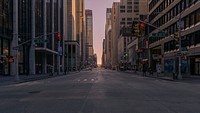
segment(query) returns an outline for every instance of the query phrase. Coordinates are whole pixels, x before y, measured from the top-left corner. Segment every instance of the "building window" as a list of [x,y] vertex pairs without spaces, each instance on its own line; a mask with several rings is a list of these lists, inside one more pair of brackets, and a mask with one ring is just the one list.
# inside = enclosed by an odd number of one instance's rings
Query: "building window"
[[139,2],[137,1],[135,1],[134,4],[139,4]]
[[134,18],[134,20],[139,20],[139,18]]
[[127,10],[127,13],[132,13],[132,10]]
[[132,6],[127,6],[127,9],[132,9]]
[[120,6],[120,9],[125,9],[125,6]]
[[127,21],[132,21],[132,18],[127,18]]
[[131,5],[133,3],[130,1],[126,3],[129,5]]
[[125,10],[120,10],[120,13],[125,13]]
[[134,9],[137,10],[139,9],[139,6],[134,6]]
[[200,22],[200,9],[198,9],[195,13],[195,24],[199,22]]
[[127,22],[127,25],[131,25],[133,23],[131,22]]
[[189,15],[189,26],[195,25],[194,24],[194,14],[193,13]]
[[134,10],[134,12],[139,12],[139,10]]
[[125,25],[125,22],[120,22],[121,25]]
[[189,17],[187,17],[189,16],[185,17],[184,23],[185,25],[184,29],[185,28],[189,27]]
[[[9,49],[10,44],[9,46],[9,40],[3,39],[3,43],[2,41],[3,45],[3,49],[2,47],[3,51],[3,55],[9,55],[10,52]],[[4,63],[4,74],[8,75],[9,73],[9,65],[7,61],[6,60],[8,59],[5,58],[3,59]]]

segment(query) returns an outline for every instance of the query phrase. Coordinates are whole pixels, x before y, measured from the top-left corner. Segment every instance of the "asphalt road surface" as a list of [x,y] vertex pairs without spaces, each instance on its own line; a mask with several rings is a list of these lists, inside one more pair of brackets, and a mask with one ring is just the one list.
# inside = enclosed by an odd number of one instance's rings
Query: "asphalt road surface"
[[70,75],[56,77],[43,80],[34,81],[23,83],[0,86],[0,113],[200,113],[200,83],[188,83],[159,80],[152,78],[144,77],[128,73],[124,73],[100,68],[96,68],[91,71],[83,71],[79,73],[70,74]]

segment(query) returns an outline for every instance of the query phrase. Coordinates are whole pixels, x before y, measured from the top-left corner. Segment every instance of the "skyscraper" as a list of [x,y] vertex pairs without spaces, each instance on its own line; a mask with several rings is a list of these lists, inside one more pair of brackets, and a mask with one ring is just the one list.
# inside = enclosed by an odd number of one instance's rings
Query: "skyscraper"
[[111,49],[111,64],[113,68],[116,68],[118,64],[118,38],[120,34],[120,30],[119,19],[119,13],[120,3],[118,2],[114,2],[112,6],[112,12],[111,16],[112,14],[111,27],[111,33],[112,31],[111,35],[112,39],[111,37],[111,46],[112,44]]
[[[61,70],[63,70],[62,62],[58,65],[58,59],[64,57],[59,56],[58,51],[58,40],[57,35],[59,31],[62,37],[64,29],[63,25],[64,21],[62,14],[64,9],[62,5],[63,0],[23,0],[24,1],[18,0],[3,0],[6,2],[0,2],[0,5],[4,14],[3,13],[0,17],[0,27],[3,21],[5,30],[1,28],[0,32],[2,32],[0,36],[5,36],[2,38],[0,38],[0,41],[3,42],[3,49],[9,53],[8,55],[14,59],[14,63],[5,62],[6,65],[3,65],[5,75],[6,74],[16,75],[21,74],[34,74],[49,73]],[[13,34],[7,37],[6,41],[4,41],[5,37],[7,33]],[[60,46],[62,47],[63,42],[60,39]],[[6,50],[6,42],[9,48]],[[0,60],[5,60],[1,56]],[[10,17],[7,17],[8,12]],[[5,17],[2,17],[2,15],[5,15]],[[9,40],[10,37],[13,40]],[[2,48],[2,42],[0,46]],[[3,55],[7,53],[1,53]],[[3,19],[6,17],[6,20]]]
[[93,56],[94,52],[93,47],[93,17],[92,10],[87,9],[85,12],[86,18],[86,46],[85,44],[86,48],[86,58],[88,61],[90,57]]
[[12,17],[13,11],[13,1],[11,0],[4,0],[0,2],[0,11],[1,9],[0,14],[0,75],[9,75],[10,73],[10,63],[6,62],[7,61],[6,58],[7,60],[6,56],[8,55],[10,55],[11,51],[10,47],[13,34],[13,15]]
[[105,54],[106,58],[106,66],[111,67],[111,45],[112,47],[111,42],[111,37],[112,39],[111,35],[112,31],[110,30],[112,29],[111,26],[111,13],[112,9],[111,8],[107,8],[106,13],[106,18],[105,33],[105,40],[106,44],[105,48],[106,56]]

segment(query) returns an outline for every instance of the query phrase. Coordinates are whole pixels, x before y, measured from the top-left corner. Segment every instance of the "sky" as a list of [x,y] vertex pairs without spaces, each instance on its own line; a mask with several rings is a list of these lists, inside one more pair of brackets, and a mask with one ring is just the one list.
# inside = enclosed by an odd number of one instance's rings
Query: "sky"
[[86,0],[86,9],[90,9],[93,10],[93,38],[94,48],[94,52],[97,54],[98,64],[101,64],[102,52],[102,43],[105,36],[105,30],[106,14],[106,8],[110,8],[112,7],[112,3],[114,2],[118,2],[121,0]]

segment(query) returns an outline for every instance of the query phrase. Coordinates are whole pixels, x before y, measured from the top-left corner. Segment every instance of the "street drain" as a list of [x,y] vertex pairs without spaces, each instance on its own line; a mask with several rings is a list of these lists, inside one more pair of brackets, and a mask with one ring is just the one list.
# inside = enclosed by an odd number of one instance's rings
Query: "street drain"
[[36,94],[42,92],[40,91],[31,91],[27,93],[31,94]]

